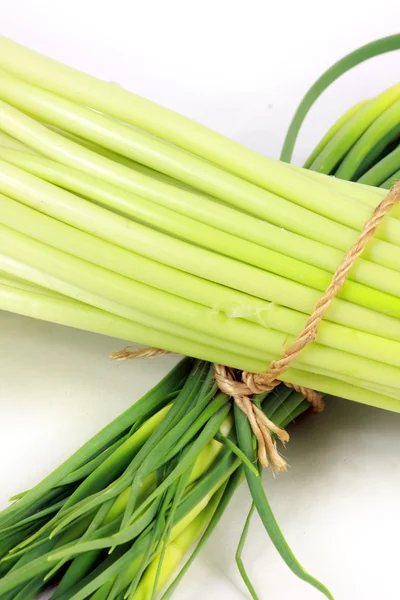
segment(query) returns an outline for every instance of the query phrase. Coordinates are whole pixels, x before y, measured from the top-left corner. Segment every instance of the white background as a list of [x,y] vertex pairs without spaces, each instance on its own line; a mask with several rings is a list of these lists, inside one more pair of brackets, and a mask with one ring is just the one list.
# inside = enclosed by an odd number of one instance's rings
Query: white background
[[[268,155],[277,157],[290,119],[303,94],[321,72],[346,53],[378,37],[396,33],[400,15],[397,0],[374,3],[373,10],[362,0],[328,2],[171,0],[92,0],[0,0],[1,33],[75,67],[112,81],[186,114]],[[291,428],[292,439],[286,453],[291,466],[288,473],[275,478],[266,473],[265,488],[284,532],[303,565],[330,587],[337,600],[399,599],[398,556],[400,489],[400,416],[331,398],[323,415],[301,420]],[[109,353],[122,347],[118,341],[0,312],[0,506],[10,495],[35,483],[99,429],[138,398],[167,371],[175,360],[170,357],[156,361],[117,365],[108,360]],[[234,566],[234,551],[250,500],[243,485],[219,528],[174,596],[177,600],[205,598],[227,600],[248,598]],[[399,70],[399,52],[372,60],[344,77],[319,100],[304,128],[294,157],[300,164],[329,125],[351,105],[397,82]],[[245,554],[246,565],[261,600],[314,600],[321,596],[289,573],[264,534],[258,519],[254,518]]]

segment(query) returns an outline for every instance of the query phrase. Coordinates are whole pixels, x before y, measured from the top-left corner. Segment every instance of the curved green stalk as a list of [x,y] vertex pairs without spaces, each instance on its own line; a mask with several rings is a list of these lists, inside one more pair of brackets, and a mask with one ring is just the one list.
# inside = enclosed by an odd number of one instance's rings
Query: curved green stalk
[[[367,44],[348,54],[333,65],[314,83],[302,100],[292,120],[287,132],[281,154],[281,159],[287,162],[291,161],[293,151],[299,131],[306,116],[315,102],[324,91],[338,78],[352,68],[369,59],[384,53],[400,49],[400,34],[390,36],[386,37]],[[321,151],[325,148],[326,144],[321,146]],[[316,152],[311,156],[314,160]],[[307,168],[311,163],[307,160]],[[20,64],[19,71],[21,73],[22,69]],[[354,114],[361,111],[356,110]]]
[[255,504],[252,502],[250,510],[246,519],[244,527],[241,535],[236,553],[236,561],[239,571],[244,582],[253,600],[260,600],[248,576],[243,562],[242,555],[248,532],[250,525],[251,519],[255,509]]
[[[377,122],[388,112],[390,117],[394,116],[391,110],[392,106],[396,108],[392,111],[396,114],[399,98],[400,100],[400,83],[387,90],[372,100],[342,128],[314,161],[311,165],[310,169],[327,174],[331,172],[338,164],[342,157],[351,152],[351,149],[359,143],[357,151],[360,152],[360,138],[364,138],[365,132]],[[339,165],[337,172],[339,174],[341,168]]]
[[[307,572],[303,568],[297,560],[286,541],[278,525],[272,512],[259,477],[255,477],[252,472],[244,467],[245,474],[254,503],[265,528],[271,540],[281,556],[293,573],[317,589],[329,599],[334,600],[332,595],[327,588]],[[250,426],[246,417],[242,411],[235,405],[234,408],[236,429],[239,443],[240,446],[250,460],[254,460],[255,455],[252,436]]]

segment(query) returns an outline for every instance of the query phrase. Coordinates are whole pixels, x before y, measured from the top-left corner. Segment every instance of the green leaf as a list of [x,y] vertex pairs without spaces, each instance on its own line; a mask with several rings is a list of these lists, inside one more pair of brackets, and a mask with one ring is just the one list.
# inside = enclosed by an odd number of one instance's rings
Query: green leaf
[[[265,528],[271,540],[281,556],[293,573],[317,589],[326,596],[329,600],[333,600],[333,596],[325,586],[312,576],[300,565],[286,541],[276,521],[269,504],[260,477],[255,477],[252,471],[244,467],[246,478],[253,501]],[[234,408],[235,422],[239,445],[251,461],[255,459],[251,429],[245,414],[235,405]]]
[[236,553],[236,561],[239,571],[244,582],[253,600],[259,600],[258,596],[254,589],[248,576],[242,559],[242,554],[245,543],[247,537],[251,519],[255,509],[255,505],[253,501],[250,510],[246,519],[244,527],[241,535]]

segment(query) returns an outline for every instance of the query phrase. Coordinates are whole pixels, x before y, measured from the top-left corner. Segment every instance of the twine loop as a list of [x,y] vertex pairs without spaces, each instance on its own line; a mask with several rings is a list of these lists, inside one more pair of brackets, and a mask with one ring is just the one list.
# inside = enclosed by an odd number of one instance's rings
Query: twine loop
[[[367,222],[356,241],[346,253],[336,270],[329,285],[316,304],[302,331],[282,354],[280,359],[272,361],[267,371],[259,374],[242,371],[239,380],[235,370],[215,363],[215,377],[221,391],[230,396],[247,417],[252,430],[258,442],[258,459],[261,465],[271,468],[276,473],[287,469],[287,462],[279,453],[276,446],[276,437],[285,446],[289,439],[288,433],[274,424],[251,400],[251,396],[272,390],[282,382],[282,376],[305,348],[317,339],[320,322],[336,296],[346,282],[349,272],[369,242],[375,235],[378,227],[384,218],[400,200],[400,182],[396,182],[392,187],[386,197],[380,202]],[[135,349],[131,351],[127,348],[122,351],[112,354],[113,358],[119,360],[142,357],[152,358],[168,352],[154,348]],[[303,395],[311,404],[315,412],[321,412],[324,406],[324,402],[319,392],[288,382],[283,383]]]

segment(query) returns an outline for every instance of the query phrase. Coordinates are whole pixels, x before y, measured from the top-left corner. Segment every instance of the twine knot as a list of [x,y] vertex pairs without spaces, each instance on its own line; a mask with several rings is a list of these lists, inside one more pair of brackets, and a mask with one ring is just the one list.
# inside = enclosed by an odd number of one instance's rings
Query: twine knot
[[[289,440],[289,434],[283,429],[275,425],[252,401],[249,396],[255,393],[259,393],[254,391],[254,387],[250,388],[246,381],[237,381],[235,375],[235,371],[222,365],[214,364],[215,376],[219,389],[226,394],[232,397],[237,406],[245,413],[247,417],[252,430],[256,437],[258,446],[258,460],[262,466],[267,467],[270,465],[273,471],[278,472],[286,470],[286,462],[278,452],[273,435],[277,436],[284,446]],[[254,375],[246,373],[248,376]]]
[[[277,428],[269,419],[267,424],[265,415],[251,401],[249,396],[273,390],[281,381],[284,373],[306,347],[317,339],[320,322],[336,296],[345,284],[350,270],[365,248],[368,243],[374,236],[378,227],[384,218],[400,200],[400,182],[397,182],[391,189],[387,196],[380,202],[367,222],[353,246],[347,251],[335,272],[328,287],[319,299],[314,309],[301,332],[287,349],[283,351],[281,358],[271,362],[269,369],[264,373],[258,374],[242,372],[242,383],[236,381],[234,372],[230,369],[216,365],[216,379],[222,391],[227,390],[249,419],[249,423],[258,442],[258,456],[260,463],[264,466],[268,466],[268,460],[273,471],[281,471],[286,469],[286,462],[279,454],[270,434],[274,434],[285,444],[289,437],[282,436],[282,430]],[[315,412],[321,412],[325,406],[321,395],[316,391],[290,383],[283,382],[288,386],[300,393],[311,403]]]
[[[271,391],[282,382],[282,375],[306,347],[317,339],[320,322],[336,296],[345,284],[350,270],[376,232],[377,228],[396,203],[400,203],[400,181],[392,186],[386,197],[379,203],[354,244],[346,253],[333,275],[331,282],[316,304],[302,331],[282,354],[280,359],[272,361],[267,371],[259,374],[242,371],[239,381],[234,369],[215,364],[215,378],[221,391],[230,396],[247,417],[258,444],[258,458],[261,465],[270,466],[273,471],[278,472],[286,470],[288,464],[278,452],[274,435],[285,446],[289,439],[288,433],[283,429],[276,426],[251,400],[252,395]],[[167,351],[153,348],[134,349],[130,351],[128,346],[124,351],[113,353],[112,358],[119,360],[142,357],[151,358],[167,353]],[[320,393],[305,387],[283,381],[286,385],[302,395],[312,405],[314,412],[321,412],[324,407],[324,402]]]

